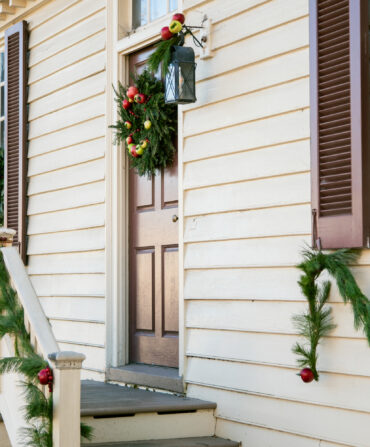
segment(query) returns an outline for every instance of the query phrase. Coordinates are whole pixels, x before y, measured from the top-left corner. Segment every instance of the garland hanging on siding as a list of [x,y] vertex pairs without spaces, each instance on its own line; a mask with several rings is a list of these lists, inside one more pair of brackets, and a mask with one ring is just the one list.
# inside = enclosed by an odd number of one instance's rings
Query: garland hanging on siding
[[[0,339],[6,335],[10,335],[14,340],[15,357],[0,358],[0,374],[15,372],[20,374],[25,378],[22,382],[26,403],[24,409],[27,426],[21,430],[20,437],[23,445],[31,447],[52,447],[53,396],[52,392],[52,373],[47,362],[35,352],[24,324],[24,311],[17,298],[16,293],[10,285],[9,279],[1,253],[0,254]],[[81,436],[89,440],[92,438],[92,428],[85,424],[81,423]],[[47,397],[39,387],[39,383],[49,386],[50,393]]]
[[332,316],[332,309],[327,304],[331,287],[330,281],[317,282],[323,271],[327,271],[335,280],[344,303],[351,303],[354,317],[354,325],[356,329],[363,329],[370,345],[370,301],[360,290],[348,266],[355,263],[359,253],[348,249],[342,249],[325,255],[322,251],[307,250],[303,252],[304,261],[297,267],[304,272],[299,281],[300,287],[308,302],[308,310],[303,314],[294,316],[293,321],[300,335],[307,340],[303,343],[296,343],[292,350],[298,357],[297,363],[302,369],[299,374],[304,382],[319,381],[319,375],[317,368],[318,355],[317,350],[320,340],[335,328]]
[[164,99],[163,85],[147,69],[141,74],[134,77],[134,85],[124,86],[120,83],[115,91],[119,117],[115,125],[109,127],[115,129],[115,144],[123,143],[126,145],[131,167],[136,169],[140,176],[146,175],[150,176],[155,174],[157,170],[171,166],[173,162],[175,152],[174,139],[177,123],[177,110],[176,106],[165,104]]

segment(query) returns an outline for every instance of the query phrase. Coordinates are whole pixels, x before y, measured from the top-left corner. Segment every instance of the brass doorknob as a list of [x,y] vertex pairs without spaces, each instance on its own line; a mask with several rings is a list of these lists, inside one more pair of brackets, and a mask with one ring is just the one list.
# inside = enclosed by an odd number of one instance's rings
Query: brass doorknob
[[177,215],[173,215],[172,218],[172,220],[174,223],[178,221],[178,219],[179,219]]

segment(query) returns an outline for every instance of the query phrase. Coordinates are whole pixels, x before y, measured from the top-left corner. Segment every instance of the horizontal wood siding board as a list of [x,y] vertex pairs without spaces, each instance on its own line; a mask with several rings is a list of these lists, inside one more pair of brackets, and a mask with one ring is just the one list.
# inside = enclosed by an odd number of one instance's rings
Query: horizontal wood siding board
[[[292,316],[305,312],[306,306],[306,302],[302,299],[294,302],[272,300],[268,301],[254,300],[187,300],[186,327],[190,328],[225,330],[244,332],[273,333],[290,334],[297,334],[297,329],[293,323]],[[366,338],[363,330],[356,330],[353,326],[353,316],[350,306],[340,302],[330,302],[336,327],[330,334],[331,337],[360,338]],[[335,296],[331,299],[335,300],[339,296]]]
[[[297,369],[295,356],[291,349],[297,339],[297,335],[254,333],[216,330],[196,329],[188,329],[187,334],[187,355],[191,356],[209,358],[244,363],[268,364]],[[329,337],[323,341],[318,350],[320,358],[318,365],[320,371],[357,376],[369,377],[369,366],[370,360],[367,354],[367,341],[363,339],[352,339]],[[356,360],[356,355],[362,358]]]
[[188,386],[188,395],[202,398],[211,397],[217,404],[216,415],[221,418],[233,420],[248,424],[254,424],[294,434],[323,440],[335,443],[341,443],[353,447],[365,447],[363,439],[368,439],[370,432],[366,422],[369,417],[367,413],[356,412],[302,403],[245,394],[241,394],[198,386]]

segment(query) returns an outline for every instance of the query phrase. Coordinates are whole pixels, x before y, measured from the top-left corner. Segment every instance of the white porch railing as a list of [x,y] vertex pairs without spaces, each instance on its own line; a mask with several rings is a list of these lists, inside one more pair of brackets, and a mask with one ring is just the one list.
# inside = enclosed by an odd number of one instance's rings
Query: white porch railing
[[[80,371],[85,355],[73,352],[61,352],[58,346],[51,328],[33,288],[23,263],[16,248],[11,246],[12,238],[12,231],[0,229],[0,241],[3,258],[13,286],[17,292],[18,298],[24,310],[26,328],[30,335],[31,341],[36,351],[50,362],[54,372],[53,419],[53,447],[80,447]],[[4,374],[0,380],[0,409],[12,447],[20,447],[19,430],[27,425],[20,409],[25,405],[22,388],[17,384],[22,378],[16,374]],[[1,342],[1,357],[14,356],[14,351],[13,343],[10,337],[4,336]]]

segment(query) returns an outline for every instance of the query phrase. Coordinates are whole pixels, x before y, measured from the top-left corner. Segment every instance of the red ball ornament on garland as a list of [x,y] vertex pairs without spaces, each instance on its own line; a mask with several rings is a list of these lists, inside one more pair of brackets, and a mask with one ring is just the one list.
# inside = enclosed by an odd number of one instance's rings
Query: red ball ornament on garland
[[305,368],[301,370],[299,374],[303,382],[308,383],[312,382],[314,379],[314,375],[313,371],[309,368]]
[[41,385],[47,385],[49,381],[49,377],[50,369],[48,368],[44,368],[46,369],[42,369],[38,374],[38,378]]
[[172,38],[173,36],[173,32],[172,34],[168,26],[161,28],[161,36],[163,40],[168,40]]
[[127,100],[125,98],[122,102],[122,107],[126,110],[130,108],[131,107],[131,103]]
[[173,15],[172,19],[173,21],[177,21],[181,23],[182,24],[184,24],[185,20],[185,16],[181,13],[177,13]]
[[125,121],[125,123],[124,124],[127,129],[131,129],[132,125],[133,124],[129,121]]
[[128,98],[133,100],[134,98],[139,92],[138,88],[135,86],[130,86],[127,91],[126,94]]

